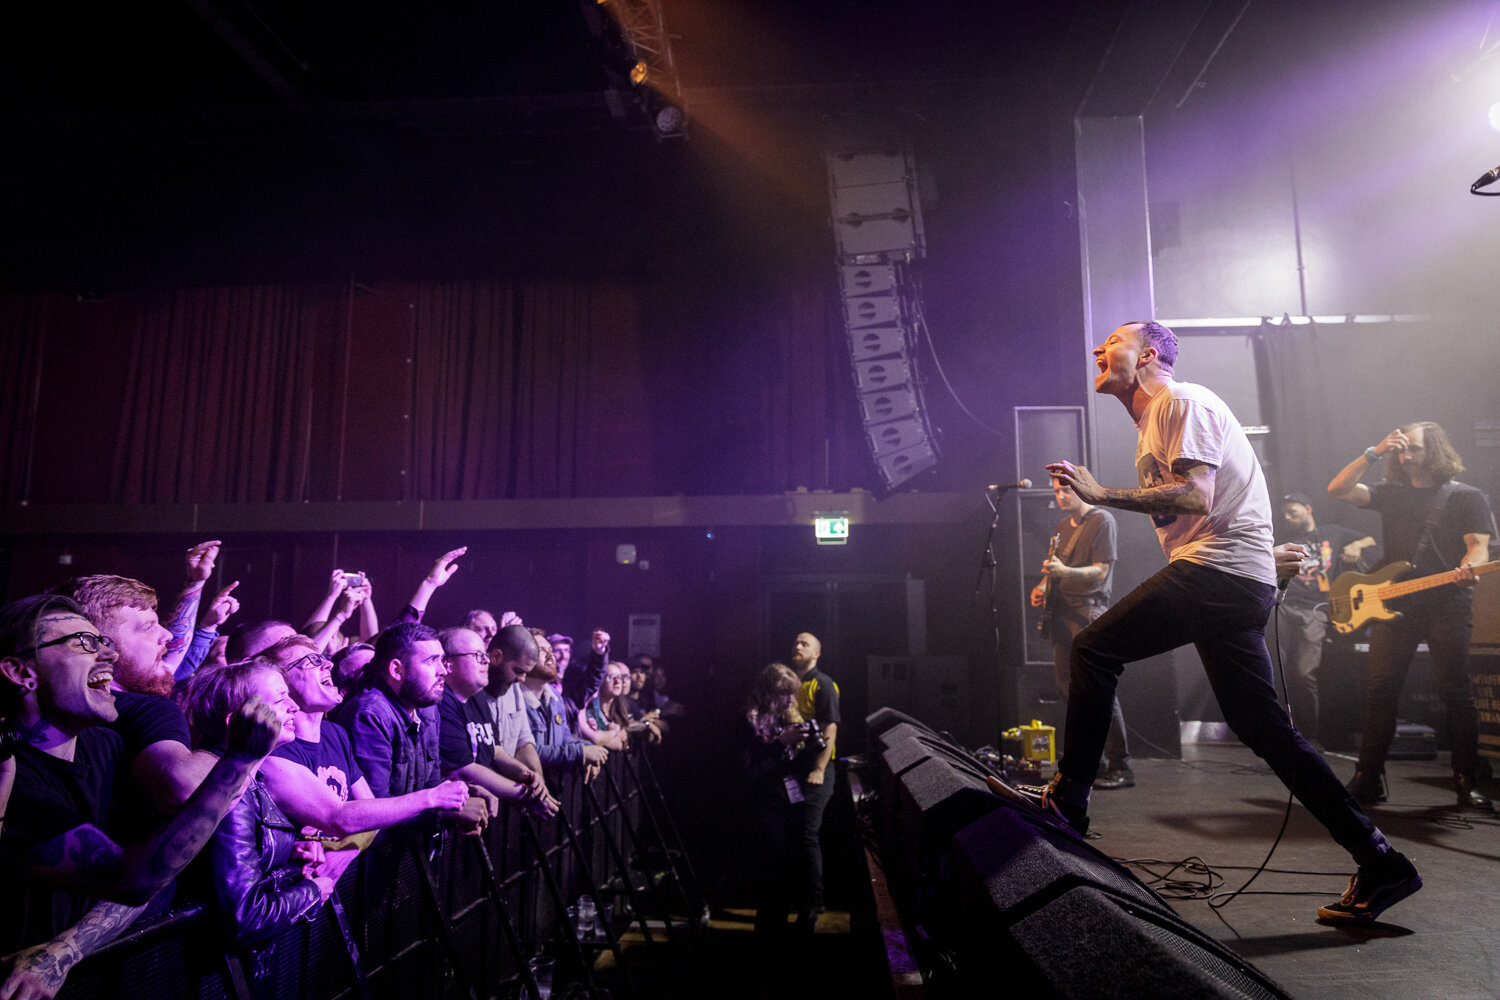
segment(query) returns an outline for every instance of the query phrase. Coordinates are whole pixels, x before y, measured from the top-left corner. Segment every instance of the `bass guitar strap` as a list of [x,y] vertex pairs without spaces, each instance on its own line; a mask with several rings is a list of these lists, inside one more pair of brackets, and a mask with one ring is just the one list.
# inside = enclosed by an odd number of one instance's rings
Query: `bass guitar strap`
[[1446,556],[1438,546],[1433,532],[1446,510],[1449,498],[1456,488],[1457,482],[1450,480],[1442,485],[1429,506],[1422,535],[1412,557],[1413,566],[1419,565],[1419,556],[1424,546],[1433,550],[1443,567],[1453,567],[1458,565],[1458,561],[1449,562]]

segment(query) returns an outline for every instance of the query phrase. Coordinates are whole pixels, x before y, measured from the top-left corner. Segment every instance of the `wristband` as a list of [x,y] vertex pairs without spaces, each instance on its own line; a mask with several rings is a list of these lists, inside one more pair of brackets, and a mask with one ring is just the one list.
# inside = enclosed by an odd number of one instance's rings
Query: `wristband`
[[1368,462],[1372,464],[1376,462],[1380,458],[1380,454],[1376,450],[1374,446],[1370,446],[1364,450],[1363,455]]

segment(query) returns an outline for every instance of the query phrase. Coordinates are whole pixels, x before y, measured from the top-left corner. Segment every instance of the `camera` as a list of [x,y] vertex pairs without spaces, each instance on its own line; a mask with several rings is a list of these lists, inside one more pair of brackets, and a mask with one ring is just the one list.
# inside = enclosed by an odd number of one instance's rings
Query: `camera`
[[806,740],[809,747],[821,751],[827,747],[827,742],[822,732],[820,727],[816,721],[809,721],[803,724],[807,733]]
[[363,587],[367,580],[362,572],[349,572],[345,571],[344,576],[347,587]]

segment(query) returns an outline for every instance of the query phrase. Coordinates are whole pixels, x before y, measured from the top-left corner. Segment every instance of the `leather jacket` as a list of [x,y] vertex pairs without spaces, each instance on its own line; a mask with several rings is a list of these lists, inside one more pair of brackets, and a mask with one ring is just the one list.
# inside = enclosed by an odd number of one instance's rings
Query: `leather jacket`
[[277,806],[257,775],[253,784],[223,818],[208,847],[211,877],[229,942],[236,947],[264,944],[303,917],[315,915],[322,901],[318,885],[302,875],[300,864],[290,861],[298,831]]

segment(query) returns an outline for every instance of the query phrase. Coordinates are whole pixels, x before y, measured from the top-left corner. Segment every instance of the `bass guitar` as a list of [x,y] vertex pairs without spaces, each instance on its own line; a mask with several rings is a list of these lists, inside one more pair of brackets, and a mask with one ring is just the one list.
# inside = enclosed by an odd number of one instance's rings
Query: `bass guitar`
[[[1457,569],[1407,580],[1394,581],[1396,577],[1412,570],[1412,564],[1402,561],[1396,561],[1371,574],[1346,572],[1337,577],[1331,585],[1329,618],[1336,631],[1342,634],[1353,632],[1372,620],[1389,621],[1400,617],[1400,613],[1386,608],[1386,602],[1413,593],[1457,582]],[[1500,559],[1471,567],[1476,577],[1500,568]]]
[[[1050,577],[1044,576],[1040,584],[1043,596],[1043,601],[1041,605],[1041,615],[1037,623],[1037,631],[1044,637],[1051,637],[1051,598],[1052,594]],[[1054,534],[1050,537],[1047,558],[1049,562],[1055,555],[1060,535]]]

